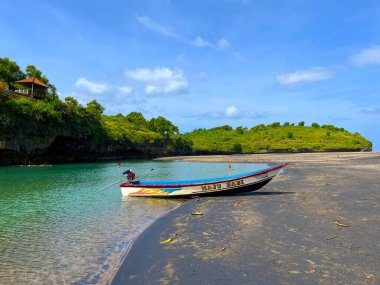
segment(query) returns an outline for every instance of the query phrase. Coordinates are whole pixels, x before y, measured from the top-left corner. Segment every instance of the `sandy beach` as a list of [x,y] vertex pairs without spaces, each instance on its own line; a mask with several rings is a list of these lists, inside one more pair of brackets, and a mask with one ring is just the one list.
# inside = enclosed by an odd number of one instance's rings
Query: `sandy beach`
[[[380,284],[380,277],[378,271],[380,267],[380,153],[363,153],[254,154],[250,155],[207,156],[164,158],[192,161],[241,163],[247,162],[268,163],[288,162],[289,166],[266,186],[262,190],[242,195],[192,199],[158,220],[142,233],[134,243],[111,284]],[[171,237],[171,242],[164,244],[159,243]],[[196,212],[200,215],[191,215]]]

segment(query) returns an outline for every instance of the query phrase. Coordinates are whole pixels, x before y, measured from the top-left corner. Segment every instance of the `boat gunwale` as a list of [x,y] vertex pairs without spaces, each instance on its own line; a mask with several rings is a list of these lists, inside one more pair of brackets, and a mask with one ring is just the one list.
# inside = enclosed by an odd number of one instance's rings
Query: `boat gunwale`
[[[268,182],[274,178],[272,177],[266,177],[261,180],[256,181],[252,183],[246,185],[236,186],[221,190],[216,190],[209,192],[201,192],[188,194],[168,195],[162,195],[158,194],[154,195],[150,194],[146,194],[138,193],[139,194],[132,193],[128,196],[132,197],[153,198],[166,198],[170,199],[191,197],[212,196],[221,195],[228,192],[235,190],[234,193],[235,194],[241,193],[240,189],[253,187],[257,184],[263,183],[264,181],[268,181]],[[247,190],[243,192],[250,192],[255,191],[257,190]]]
[[[242,174],[242,176],[234,176],[228,179],[220,180],[216,180],[219,179],[228,178],[228,176],[226,177],[217,178],[216,177],[214,181],[207,181],[208,179],[207,180],[206,178],[204,182],[194,183],[187,183],[182,184],[178,183],[174,184],[144,184],[138,183],[134,184],[122,183],[119,187],[126,188],[167,188],[186,187],[206,185],[214,184],[219,183],[223,183],[247,178],[256,176],[270,172],[275,170],[280,169],[288,165],[288,163],[281,163],[271,167],[257,170],[257,171],[252,172],[248,175]],[[184,182],[188,182],[185,179]]]

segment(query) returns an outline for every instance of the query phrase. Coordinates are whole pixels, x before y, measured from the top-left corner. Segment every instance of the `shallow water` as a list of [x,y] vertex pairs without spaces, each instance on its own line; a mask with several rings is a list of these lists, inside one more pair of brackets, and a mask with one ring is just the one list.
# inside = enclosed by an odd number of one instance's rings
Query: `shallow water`
[[[228,163],[191,163],[171,161],[127,161],[118,169],[116,162],[62,165],[41,167],[16,167],[0,168],[0,284],[104,284],[109,280],[125,255],[132,240],[149,224],[163,214],[180,205],[183,201],[171,200],[128,198],[122,197],[117,183],[112,187],[99,191],[122,177],[121,172],[131,167],[138,179],[150,181],[206,178],[228,175]],[[233,164],[232,175],[264,167],[263,165],[245,164]]]

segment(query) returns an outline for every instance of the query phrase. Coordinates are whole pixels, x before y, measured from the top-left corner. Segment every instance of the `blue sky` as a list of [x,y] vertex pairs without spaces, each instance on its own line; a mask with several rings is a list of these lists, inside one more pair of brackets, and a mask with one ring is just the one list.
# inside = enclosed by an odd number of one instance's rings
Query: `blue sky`
[[35,64],[56,86],[61,98],[72,96],[84,105],[95,98],[106,108],[106,114],[142,112],[147,119],[161,115],[172,121],[182,132],[228,124],[234,127],[241,126],[250,127],[262,123],[282,122],[332,124],[363,135],[373,142],[374,150],[380,151],[380,1],[329,0],[309,1],[303,0],[275,1],[271,0],[181,1],[113,1],[44,1],[2,0],[0,8],[0,57],[8,57],[18,63],[23,70],[28,64]]

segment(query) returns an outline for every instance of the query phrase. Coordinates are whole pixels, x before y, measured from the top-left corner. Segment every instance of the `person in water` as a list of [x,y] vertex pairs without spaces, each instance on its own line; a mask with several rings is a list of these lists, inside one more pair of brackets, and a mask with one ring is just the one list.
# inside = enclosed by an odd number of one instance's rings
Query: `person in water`
[[128,182],[130,182],[134,180],[135,178],[135,173],[132,171],[128,169],[129,170],[127,170],[124,172],[123,173],[127,178]]

